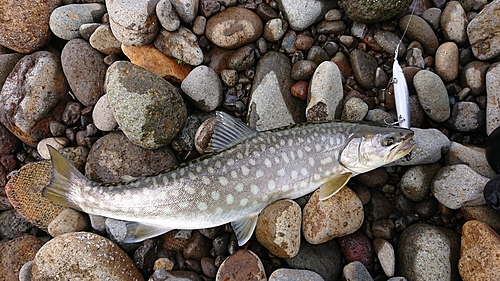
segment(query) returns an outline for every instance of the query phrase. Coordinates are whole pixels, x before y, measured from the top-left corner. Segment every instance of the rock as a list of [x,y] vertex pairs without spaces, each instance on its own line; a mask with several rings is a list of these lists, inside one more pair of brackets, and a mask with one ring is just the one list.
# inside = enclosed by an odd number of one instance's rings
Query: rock
[[416,146],[408,156],[397,160],[391,163],[390,166],[399,165],[406,166],[435,163],[440,159],[442,155],[446,154],[451,144],[448,138],[442,133],[436,129],[427,129],[411,128],[414,132],[413,138],[416,142]]
[[324,281],[324,279],[318,274],[312,271],[308,270],[289,269],[285,268],[280,268],[276,270],[269,276],[268,280],[271,281],[292,281],[297,280],[318,281]]
[[346,279],[347,280],[368,281],[373,281],[373,279],[370,274],[366,268],[361,262],[357,261],[355,261],[348,263],[343,269],[343,274]]
[[399,20],[399,26],[401,30],[405,30],[408,25],[407,36],[412,40],[418,41],[423,46],[425,53],[429,55],[433,55],[436,51],[439,45],[439,42],[433,30],[425,20],[418,16],[407,15]]
[[98,27],[102,25],[101,23],[84,23],[86,24],[82,24],[79,28],[79,32],[81,36],[85,41],[89,41],[90,37],[95,31]]
[[107,0],[106,5],[109,16],[109,23],[115,37],[123,44],[138,46],[152,42],[156,36],[160,28],[160,24],[156,15],[156,5],[160,0],[135,1],[133,0]]
[[339,245],[347,263],[358,261],[362,263],[367,269],[372,270],[373,268],[373,249],[370,240],[362,232],[358,231],[351,234],[338,238]]
[[490,227],[494,229],[498,233],[500,230],[500,214],[498,213],[492,208],[487,205],[480,205],[478,206],[466,206],[461,209],[462,212],[466,221],[478,220],[486,224]]
[[178,29],[180,25],[180,21],[179,17],[175,11],[172,4],[170,0],[161,0],[157,3],[156,8],[156,14],[161,25],[165,30],[173,32],[174,31]]
[[291,77],[295,80],[309,80],[312,76],[314,72],[317,67],[317,64],[311,61],[307,60],[299,60],[294,64],[292,68]]
[[12,154],[16,152],[21,148],[21,144],[20,140],[7,129],[4,125],[0,123],[0,143],[2,143],[2,146],[0,146],[0,155],[5,155]]
[[236,7],[230,7],[218,13],[209,19],[206,26],[205,35],[211,42],[220,47],[228,49],[232,49],[240,47],[257,40],[260,36],[262,34],[263,26],[261,19],[254,13],[248,9]]
[[469,132],[476,131],[480,128],[484,126],[484,121],[485,117],[483,112],[475,102],[459,101],[453,105],[450,118],[447,122],[451,127],[454,130],[462,132]]
[[368,214],[373,217],[374,220],[380,220],[388,218],[391,213],[392,213],[394,205],[385,197],[385,195],[378,191],[372,191],[371,194],[371,199],[366,205],[367,214]]
[[222,85],[220,79],[213,69],[203,65],[201,65],[192,70],[181,83],[181,88],[196,107],[202,111],[207,112],[215,110],[222,102]]
[[486,203],[482,193],[485,185],[489,179],[478,174],[474,170],[468,166],[463,164],[456,164],[458,165],[447,166],[440,169],[434,178],[431,184],[431,191],[440,203],[451,209],[459,209],[465,206],[472,206],[481,205]]
[[81,39],[73,39],[66,44],[61,54],[61,60],[62,68],[67,79],[72,92],[75,96],[84,106],[95,105],[98,100],[104,93],[104,83],[107,66],[104,62],[104,56],[93,48],[89,43]]
[[186,123],[184,127],[179,135],[175,140],[175,145],[179,145],[183,150],[188,151],[193,151],[195,150],[194,141],[196,132],[198,128],[201,124],[200,120],[195,116],[194,115],[190,115],[187,119]]
[[29,260],[31,261],[26,262],[21,268],[19,272],[19,281],[31,281],[32,279],[32,268],[34,263],[33,260]]
[[22,235],[11,240],[0,243],[0,273],[3,280],[19,280],[19,274],[24,264],[34,259],[37,252],[43,245],[43,241],[36,237],[31,235]]
[[267,40],[271,42],[275,42],[281,39],[285,34],[287,27],[288,27],[286,22],[285,22],[279,18],[275,18],[266,22],[265,26],[264,24],[263,32],[262,36]]
[[324,21],[320,22],[317,26],[317,32],[320,34],[326,34],[341,35],[345,32],[346,28],[344,21],[338,20],[336,21]]
[[96,3],[90,3],[88,4],[71,4],[58,7],[51,13],[49,23],[51,31],[58,37],[65,40],[69,40],[77,38],[81,36],[79,30],[79,29],[82,24],[99,22],[106,11],[106,7],[104,5]]
[[122,43],[117,39],[111,29],[110,25],[104,24],[96,28],[96,29],[89,38],[89,42],[92,47],[102,53],[107,55],[120,54],[121,52],[121,47]]
[[398,57],[400,57],[404,56],[406,51],[405,47],[401,44],[398,47],[398,44],[400,40],[399,36],[398,36],[392,32],[384,30],[375,30],[374,35],[374,39],[378,45],[380,45],[384,51],[390,54],[395,54],[396,48],[398,48]]
[[[128,257],[126,253],[115,244],[105,238],[95,234],[87,232],[75,232],[58,236],[44,244],[35,257],[32,271],[34,280],[53,280],[54,276],[64,276],[68,279],[89,280],[102,280],[106,279],[115,280],[144,280],[140,272],[134,265],[133,261]],[[81,262],[83,258],[85,262]]]
[[378,188],[383,186],[387,183],[389,179],[389,175],[385,168],[377,168],[368,172],[357,175],[356,178],[358,181],[369,188]]
[[500,2],[494,1],[482,9],[480,13],[467,25],[467,34],[474,56],[480,60],[488,60],[493,58],[500,54],[500,36],[497,31],[500,27],[500,21],[493,21],[491,20],[500,17]]
[[385,124],[385,120],[389,123],[393,122],[396,120],[388,112],[384,111],[381,109],[377,108],[377,109],[368,110],[364,120],[376,123]]
[[201,155],[205,154],[205,150],[206,150],[211,140],[214,131],[215,123],[215,116],[213,116],[204,121],[199,127],[195,135],[195,139],[194,143],[197,150]]
[[437,30],[439,27],[440,23],[440,19],[442,11],[442,10],[436,7],[432,7],[423,12],[421,15],[422,18],[427,21],[432,28],[433,30]]
[[350,54],[349,58],[352,68],[352,70],[356,79],[361,86],[367,89],[371,89],[375,87],[375,77],[377,66],[377,62],[375,58],[367,53],[362,51],[358,49],[354,49]]
[[0,122],[15,135],[25,143],[33,147],[43,138],[51,136],[48,124],[52,121],[60,121],[61,115],[65,107],[66,103],[70,98],[68,94],[69,88],[62,70],[59,58],[53,54],[46,51],[40,51],[23,57],[16,65],[6,80],[0,94]]
[[[207,20],[206,17],[202,16],[197,16],[194,21],[193,24],[193,28],[192,26],[193,33],[199,36],[205,35],[204,34]],[[216,2],[214,3],[219,3],[217,2]]]
[[336,280],[340,277],[341,269],[342,271],[341,254],[337,243],[335,240],[331,240],[325,243],[317,245],[312,245],[303,240],[301,243],[301,247],[297,256],[290,259],[284,259],[290,268],[308,270],[318,273],[324,280]]
[[470,145],[465,145],[452,141],[450,146],[449,151],[445,156],[445,165],[465,164],[470,167],[476,172],[483,176],[491,179],[497,174],[492,170],[490,166],[488,166],[485,154],[485,150],[486,149]]
[[500,236],[492,229],[484,223],[473,220],[465,223],[462,228],[462,236],[460,250],[460,259],[458,265],[460,275],[464,281],[475,280],[496,280],[500,278],[500,274],[497,269],[500,264],[500,258],[497,254],[500,250]]
[[101,138],[94,143],[88,157],[85,169],[85,175],[89,178],[99,182],[112,183],[122,181],[123,176],[131,176],[135,177],[154,174],[177,165],[177,160],[170,148],[166,147],[155,150],[150,150],[134,145],[121,133],[110,133]]
[[309,27],[314,23],[319,21],[323,19],[327,11],[337,6],[336,4],[330,1],[318,0],[302,0],[298,1],[284,0],[279,0],[277,1],[280,12],[283,12],[285,19],[287,19],[290,25],[290,28],[297,31],[301,31]]
[[414,166],[410,167],[403,175],[399,184],[400,189],[405,196],[412,201],[417,202],[424,200],[429,194],[430,188],[430,184],[432,180],[441,166],[437,163],[431,164]]
[[92,112],[92,117],[94,124],[99,130],[104,131],[112,131],[117,125],[116,119],[114,118],[112,109],[109,103],[107,94],[105,94],[96,103]]
[[499,197],[500,199],[500,186],[499,182],[500,180],[500,176],[498,175],[492,179],[488,181],[484,188],[483,195],[484,193],[484,198],[486,202],[489,206],[495,210],[500,210]]
[[305,206],[303,212],[303,225],[302,229],[304,237],[310,244],[320,244],[335,238],[344,236],[353,233],[361,227],[364,217],[363,206],[360,199],[351,189],[344,187],[336,195],[324,200],[319,200],[319,189],[314,193]]
[[370,2],[355,0],[356,1],[347,0],[343,0],[339,3],[345,12],[348,17],[354,21],[358,22],[367,23],[372,23],[384,21],[399,15],[408,9],[411,3],[409,0],[397,2],[389,1],[384,1]]
[[220,266],[216,276],[216,281],[229,280],[229,279],[240,280],[266,280],[266,276],[263,265],[257,255],[250,251],[246,250],[239,250],[227,258]]
[[228,64],[227,68],[233,69],[237,71],[243,71],[248,68],[254,65],[255,63],[255,47],[252,45],[248,45],[240,48],[229,57]]
[[311,80],[309,85],[308,100],[306,111],[306,117],[308,121],[328,120],[332,120],[340,116],[342,102],[343,96],[342,77],[338,67],[335,63],[328,61],[321,63],[316,69]]
[[22,217],[19,213],[14,210],[8,210],[0,213],[0,238],[5,238],[12,239],[15,237],[20,235],[28,230],[32,225]]
[[86,214],[76,211],[72,209],[67,208],[61,212],[55,219],[51,221],[48,227],[48,233],[54,237],[67,233],[82,231],[86,230],[90,228],[90,222],[88,217]]
[[3,85],[5,81],[17,63],[23,56],[23,55],[18,53],[15,53],[11,54],[4,54],[0,55],[0,85]]
[[65,147],[69,142],[67,138],[61,137],[54,137],[50,138],[46,138],[40,141],[37,146],[37,150],[41,157],[45,159],[51,159],[47,145],[51,146],[57,150],[59,150]]
[[341,120],[348,121],[362,121],[367,114],[368,112],[368,105],[361,99],[356,97],[352,97],[354,98],[351,98],[345,103],[344,108],[342,112]]
[[307,56],[307,60],[311,61],[317,64],[317,65],[321,64],[321,63],[329,60],[330,59],[327,52],[322,48],[319,46],[312,46],[309,51]]
[[60,0],[27,0],[17,1],[9,0],[3,1],[0,5],[0,13],[2,16],[2,20],[0,23],[0,45],[20,53],[28,54],[40,49],[44,46],[49,43],[52,34],[50,30],[49,23],[50,16],[53,10],[60,6]]
[[180,131],[184,125],[187,117],[187,112],[182,99],[177,89],[160,77],[131,63],[124,61],[118,61],[109,67],[106,76],[106,86],[109,102],[113,110],[114,117],[127,137],[135,144],[142,146],[148,149],[155,149],[169,144]]
[[453,231],[447,229],[426,224],[414,224],[404,230],[398,242],[397,252],[398,268],[398,274],[412,280],[460,280],[458,275],[457,264],[459,256],[459,236]]
[[387,240],[377,238],[373,242],[374,249],[378,259],[386,276],[390,277],[394,276],[395,270],[396,259],[395,258],[395,252],[393,247]]
[[188,29],[182,26],[180,26],[176,31],[172,32],[162,29],[156,38],[154,42],[155,47],[160,51],[166,55],[177,59],[188,64],[193,66],[200,65],[203,61],[203,54],[198,44],[196,35],[195,35]]
[[201,260],[202,258],[210,255],[210,251],[212,244],[210,240],[202,235],[199,231],[195,231],[191,237],[186,245],[183,250],[183,255],[186,259]]
[[464,45],[467,41],[467,36],[466,31],[468,22],[466,13],[459,1],[449,1],[445,6],[442,12],[440,20],[441,29],[444,37],[447,41],[452,41],[459,45]]
[[255,75],[252,86],[250,99],[248,105],[248,109],[247,122],[259,131],[271,129],[305,121],[305,118],[303,114],[305,106],[303,102],[299,99],[294,97],[290,94],[290,89],[294,82],[290,77],[291,69],[290,60],[283,54],[274,51],[270,51],[263,56],[257,65]]
[[281,258],[291,258],[297,255],[300,248],[301,230],[301,222],[302,212],[300,206],[294,201],[286,199],[274,202],[269,205],[260,213],[255,232],[258,241],[274,255]]
[[179,270],[169,271],[162,269],[157,269],[153,274],[150,279],[154,281],[159,280],[183,280],[198,281],[202,281],[201,277],[197,274],[195,272],[189,271]]
[[305,51],[311,48],[314,43],[314,38],[311,37],[304,34],[300,34],[296,36],[294,44],[297,49],[300,50]]
[[487,62],[477,61],[473,61],[466,64],[462,70],[460,79],[462,86],[470,88],[472,95],[476,96],[484,93],[486,89],[486,74],[491,64]]
[[134,46],[122,45],[121,48],[123,52],[130,60],[134,64],[139,66],[170,81],[177,82],[182,82],[191,70],[190,66],[178,62],[173,58],[166,55],[154,47],[154,44],[148,44],[141,46]]
[[199,4],[199,0],[171,0],[172,5],[177,14],[183,22],[188,23],[192,22],[195,18],[198,12]]
[[458,74],[459,66],[459,52],[458,48],[456,44],[452,42],[445,42],[439,46],[436,52],[435,57],[435,68],[436,72],[441,78],[445,82],[449,82],[457,78]]
[[489,136],[497,127],[500,127],[500,63],[496,63],[491,65],[491,66],[486,74],[486,94],[487,98],[486,109],[486,132]]
[[407,65],[410,66],[416,67],[422,69],[425,67],[425,62],[423,57],[422,50],[419,48],[409,48],[409,49],[406,53],[406,55]]
[[440,77],[436,74],[427,70],[421,70],[414,76],[413,83],[417,92],[420,104],[428,116],[433,120],[437,122],[445,122],[450,116],[450,105],[447,91],[445,86]]

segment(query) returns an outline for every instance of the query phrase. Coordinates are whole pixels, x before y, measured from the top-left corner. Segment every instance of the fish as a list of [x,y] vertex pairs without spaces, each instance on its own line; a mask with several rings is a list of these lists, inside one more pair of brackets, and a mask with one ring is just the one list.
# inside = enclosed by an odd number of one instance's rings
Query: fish
[[49,147],[53,171],[51,181],[42,191],[42,195],[57,204],[91,214],[127,221],[127,233],[123,243],[139,242],[162,234],[174,229],[203,229],[230,223],[240,246],[246,244],[253,234],[259,213],[269,204],[280,199],[295,199],[319,189],[320,199],[325,200],[337,193],[352,177],[390,163],[408,154],[415,146],[412,131],[404,128],[355,123],[327,121],[296,124],[277,129],[258,132],[242,121],[222,112],[216,112],[215,128],[206,155],[155,175],[131,179],[127,182],[112,184],[101,184],[88,179],[70,164],[56,149]]

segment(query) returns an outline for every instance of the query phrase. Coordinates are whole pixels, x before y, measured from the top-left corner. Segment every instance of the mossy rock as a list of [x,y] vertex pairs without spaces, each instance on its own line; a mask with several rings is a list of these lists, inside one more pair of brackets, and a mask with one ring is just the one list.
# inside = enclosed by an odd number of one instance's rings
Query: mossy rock
[[371,23],[385,21],[401,14],[408,9],[412,1],[413,0],[341,0],[339,3],[349,18],[356,22]]

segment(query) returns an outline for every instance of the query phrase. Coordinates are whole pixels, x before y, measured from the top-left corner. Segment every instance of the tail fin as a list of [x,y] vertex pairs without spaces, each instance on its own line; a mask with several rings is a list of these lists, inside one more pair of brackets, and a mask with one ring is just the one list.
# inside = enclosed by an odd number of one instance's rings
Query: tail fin
[[52,164],[52,178],[50,184],[43,189],[42,195],[58,205],[69,207],[76,210],[81,210],[81,208],[76,204],[74,191],[77,190],[86,185],[91,185],[90,181],[83,175],[66,159],[54,148],[50,146],[48,146]]

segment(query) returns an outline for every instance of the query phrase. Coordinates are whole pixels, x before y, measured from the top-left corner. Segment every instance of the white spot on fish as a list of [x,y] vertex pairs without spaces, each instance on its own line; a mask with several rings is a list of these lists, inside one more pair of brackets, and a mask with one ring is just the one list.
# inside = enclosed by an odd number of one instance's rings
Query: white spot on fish
[[221,185],[226,186],[228,184],[228,180],[224,177],[219,177],[218,179]]
[[331,173],[328,169],[326,172],[325,170],[325,175],[326,177],[330,176]]
[[244,198],[240,200],[240,206],[246,206],[248,202],[248,199],[246,198]]
[[317,181],[321,179],[319,178],[321,178],[319,174],[314,174],[313,177],[314,180]]
[[308,160],[309,165],[312,167],[315,165],[315,161],[314,158],[310,157]]
[[226,197],[226,202],[229,206],[230,205],[234,202],[234,197],[230,194],[229,193]]
[[163,176],[162,179],[162,181],[164,185],[168,185],[169,181],[168,177],[167,176]]
[[188,172],[188,177],[192,180],[196,179],[196,177],[194,173],[192,172]]
[[217,207],[215,210],[215,214],[218,215],[222,214],[223,213],[223,209],[221,207]]
[[293,141],[294,140],[290,139],[288,141],[288,146],[293,146]]
[[269,200],[269,196],[266,194],[262,196],[262,201],[265,202]]
[[211,174],[215,173],[214,172],[214,168],[212,166],[208,166],[207,169],[207,171]]
[[284,142],[286,141],[282,139],[281,141],[280,139],[280,145],[283,146],[287,143]]
[[237,159],[241,159],[239,160],[243,159],[243,154],[239,152],[236,154]]
[[184,201],[179,203],[178,204],[180,208],[187,208],[189,207],[189,203],[188,201]]
[[238,183],[235,187],[235,190],[239,192],[243,191],[244,187],[242,183]]
[[180,168],[179,173],[181,177],[184,176],[185,172],[185,171],[184,167],[183,169],[181,169]]
[[233,159],[229,159],[227,162],[227,165],[230,166],[234,165],[234,160]]
[[302,159],[303,155],[303,151],[300,149],[297,150],[297,155],[299,159]]
[[268,189],[270,190],[274,190],[276,186],[275,182],[274,180],[270,180],[268,183]]
[[301,168],[301,173],[304,177],[305,176],[308,174],[308,170],[305,168]]
[[207,209],[208,207],[206,203],[204,202],[200,202],[197,204],[197,208],[201,211],[203,211]]
[[256,165],[256,161],[254,159],[250,159],[249,158],[248,163],[253,166],[254,165]]
[[196,171],[197,173],[201,173],[202,172],[202,168],[201,165],[197,165],[199,166],[196,166]]
[[266,158],[264,161],[265,166],[269,168],[272,167],[272,161],[271,163],[270,159]]
[[202,178],[202,183],[206,185],[210,185],[211,183],[210,179],[208,177],[204,176]]
[[284,176],[285,174],[285,170],[286,169],[282,168],[278,170],[277,173],[278,176]]
[[279,157],[275,157],[275,163],[278,164],[280,163],[280,161]]
[[256,173],[256,178],[260,178],[260,177],[264,176],[264,175],[263,171],[259,170],[257,170]]
[[218,168],[220,168],[222,165],[220,161],[216,161],[215,163],[215,167]]
[[205,196],[207,192],[206,191],[205,189],[202,189],[200,193],[201,196]]
[[298,176],[298,175],[297,171],[293,170],[291,172],[291,178],[294,180],[296,180]]
[[276,151],[275,147],[270,147],[269,150],[270,153],[275,153]]
[[310,148],[312,147],[306,146],[305,145],[304,150],[307,152],[311,152],[312,149]]
[[260,144],[260,148],[263,152],[266,148],[266,145],[264,144]]
[[281,188],[283,192],[287,192],[290,188],[289,185],[283,185]]
[[231,171],[231,177],[233,178],[237,178],[238,176],[236,171]]
[[285,163],[289,163],[290,160],[289,159],[287,154],[285,153],[281,153],[282,159],[283,159]]
[[218,200],[220,196],[219,192],[217,191],[213,191],[211,195],[214,200]]
[[290,157],[292,160],[293,162],[295,159],[295,154],[292,150],[290,153]]
[[320,152],[321,150],[322,149],[320,144],[316,144],[315,147],[316,152]]
[[193,195],[191,194],[195,194],[196,191],[193,187],[187,186],[186,185],[185,189],[187,193]]
[[252,194],[258,194],[259,190],[258,186],[253,184],[251,186],[251,190]]
[[254,206],[256,206],[260,203],[259,202],[255,200],[255,201],[252,202],[253,207]]
[[328,157],[323,159],[319,162],[323,165],[325,165],[333,162],[333,161],[332,157]]
[[174,172],[172,172],[171,175],[172,178],[174,182],[175,182],[177,178],[177,174]]
[[246,176],[248,175],[250,171],[247,166],[243,165],[241,167],[242,174]]

